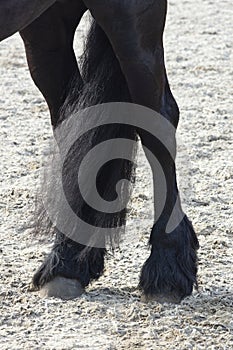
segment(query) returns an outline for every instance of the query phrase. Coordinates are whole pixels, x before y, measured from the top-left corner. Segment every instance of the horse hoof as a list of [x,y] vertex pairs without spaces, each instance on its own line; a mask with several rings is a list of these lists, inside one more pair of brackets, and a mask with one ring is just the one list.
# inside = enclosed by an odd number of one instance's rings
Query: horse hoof
[[84,293],[84,289],[81,285],[80,282],[74,279],[70,279],[61,277],[55,277],[53,280],[47,283],[41,288],[40,293],[40,297],[43,298],[51,297],[60,298],[66,300],[68,300],[73,299],[78,297],[82,294]]
[[179,297],[180,296],[170,294],[170,295],[163,294],[147,295],[143,294],[141,298],[141,301],[144,302],[149,302],[153,301],[157,302],[161,304],[168,303],[176,304],[180,304],[181,300],[183,299]]

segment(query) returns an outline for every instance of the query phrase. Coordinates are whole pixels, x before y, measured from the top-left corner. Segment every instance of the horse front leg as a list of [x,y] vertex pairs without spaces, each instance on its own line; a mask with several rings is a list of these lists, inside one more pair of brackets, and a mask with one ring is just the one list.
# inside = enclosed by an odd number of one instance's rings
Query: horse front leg
[[[159,301],[168,301],[177,302],[192,293],[193,287],[196,283],[197,265],[197,258],[196,251],[198,247],[198,241],[192,226],[190,222],[184,214],[180,204],[176,178],[175,160],[175,132],[170,131],[177,127],[179,116],[179,110],[170,90],[165,69],[163,43],[162,39],[166,15],[166,0],[155,1],[147,0],[142,2],[135,0],[130,3],[112,0],[111,6],[107,7],[104,0],[99,0],[98,5],[92,0],[84,1],[90,8],[93,15],[109,37],[116,55],[119,61],[130,91],[132,102],[148,107],[163,115],[164,119],[169,120],[171,127],[164,128],[165,122],[161,126],[162,139],[172,147],[173,157],[157,139],[144,130],[138,128],[138,132],[145,150],[146,155],[153,171],[155,201],[155,216],[156,220],[150,236],[151,254],[143,266],[140,278],[140,286],[147,298],[152,297]],[[162,166],[166,181],[166,198],[162,198],[158,195],[162,181],[158,176],[155,162],[148,149],[152,152]],[[166,203],[161,213],[161,198]]]

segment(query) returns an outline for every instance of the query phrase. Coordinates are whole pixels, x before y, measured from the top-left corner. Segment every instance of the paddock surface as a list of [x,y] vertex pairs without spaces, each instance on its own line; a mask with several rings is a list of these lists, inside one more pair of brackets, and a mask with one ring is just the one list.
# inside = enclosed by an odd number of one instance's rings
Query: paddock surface
[[[199,290],[179,305],[143,303],[137,289],[138,277],[141,266],[149,254],[147,242],[152,221],[152,196],[150,172],[142,151],[138,159],[138,178],[133,197],[125,240],[114,256],[110,255],[107,260],[105,273],[98,282],[92,284],[84,295],[76,300],[66,302],[54,299],[43,300],[35,293],[30,292],[30,278],[50,247],[52,242],[34,240],[30,235],[30,217],[33,211],[36,190],[39,186],[40,168],[49,151],[49,141],[52,135],[47,108],[41,96],[30,80],[21,39],[16,35],[0,44],[0,123],[1,181],[0,208],[1,232],[0,255],[1,273],[0,296],[1,303],[0,320],[0,349],[100,349],[104,350],[137,349],[233,349],[233,219],[232,215],[233,203],[233,109],[232,98],[233,62],[232,58],[233,40],[232,34],[233,24],[232,0],[213,1],[209,0],[171,0],[169,8],[165,39],[167,69],[173,91],[181,110],[181,117],[178,135],[178,163],[179,179],[184,205],[198,234],[201,246],[199,253]],[[85,31],[86,19],[77,33],[76,45],[80,52],[79,41]]]

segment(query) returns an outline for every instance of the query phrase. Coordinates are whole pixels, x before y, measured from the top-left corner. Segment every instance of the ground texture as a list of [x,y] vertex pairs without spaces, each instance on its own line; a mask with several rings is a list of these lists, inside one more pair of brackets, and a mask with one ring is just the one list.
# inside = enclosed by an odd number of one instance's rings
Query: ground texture
[[[40,299],[37,293],[30,292],[30,282],[33,272],[39,265],[51,245],[51,241],[37,241],[30,236],[30,219],[33,209],[37,188],[40,184],[40,169],[45,158],[52,135],[47,108],[40,94],[34,86],[30,78],[20,37],[16,35],[0,44],[0,145],[1,167],[0,217],[1,223],[0,264],[1,268],[0,300],[1,304],[0,321],[0,349],[130,349],[233,349],[233,216],[232,212],[233,206],[233,107],[232,102],[233,84],[232,35],[233,23],[232,1],[171,0],[169,8],[165,39],[167,69],[173,91],[181,110],[181,118],[178,133],[178,162],[179,180],[184,206],[193,223],[200,240],[199,263],[199,290],[178,305],[150,303],[146,304],[141,301],[137,287],[140,268],[149,254],[147,243],[152,220],[152,203],[151,174],[142,152],[138,159],[138,178],[131,204],[130,215],[125,240],[115,254],[108,257],[105,272],[98,282],[92,284],[84,295],[76,300],[66,302],[54,299]],[[76,47],[80,50],[80,39],[85,31],[86,20],[77,32]]]

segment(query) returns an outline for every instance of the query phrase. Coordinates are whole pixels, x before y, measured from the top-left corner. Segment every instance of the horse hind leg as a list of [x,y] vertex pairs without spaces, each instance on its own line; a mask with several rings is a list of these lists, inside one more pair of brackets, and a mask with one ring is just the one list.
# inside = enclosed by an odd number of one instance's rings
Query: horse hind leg
[[33,285],[36,290],[40,290],[41,297],[55,297],[63,299],[72,299],[80,296],[84,292],[85,288],[90,282],[91,280],[98,279],[102,274],[104,267],[104,259],[106,251],[105,249],[96,248],[92,248],[85,252],[86,247],[70,239],[61,233],[57,232],[55,242],[53,248],[33,277]]
[[[163,44],[162,39],[166,15],[166,0],[155,1],[147,0],[142,2],[132,1],[130,5],[125,2],[117,1],[107,2],[111,6],[106,6],[106,0],[102,0],[97,3],[93,0],[85,0],[93,15],[104,30],[108,36],[118,59],[127,82],[132,102],[148,107],[160,113],[176,128],[179,117],[179,110],[170,90],[165,69]],[[145,149],[150,149],[162,165],[167,185],[167,194],[164,209],[155,224],[151,232],[150,243],[152,247],[150,256],[142,268],[139,285],[147,299],[151,297],[161,302],[166,301],[177,302],[192,293],[193,287],[196,283],[198,241],[191,224],[183,212],[179,200],[176,178],[175,162],[158,140],[150,135],[145,130],[137,129],[153,172],[155,200],[155,219],[160,208],[160,199],[157,195],[160,184],[153,159]],[[166,233],[168,223],[177,202],[176,217],[182,217],[178,226],[173,228],[171,233]],[[173,151],[175,154],[175,135],[170,135],[169,130],[165,130],[165,137],[167,132],[173,146]]]
[[[70,90],[70,83],[75,77],[76,91],[77,93],[83,85],[82,79],[78,67],[73,49],[73,39],[75,30],[86,8],[81,0],[63,0],[58,2],[50,8],[31,24],[21,31],[21,35],[23,39],[25,46],[29,68],[33,79],[35,83],[45,98],[50,110],[52,124],[55,130],[60,117],[60,110]],[[80,295],[85,287],[91,279],[98,277],[103,269],[103,264],[105,251],[94,249],[83,258],[80,257],[80,252],[83,252],[85,247],[72,241],[59,232],[57,232],[55,242],[52,250],[43,263],[33,276],[33,284],[36,289],[40,289],[43,296],[58,296],[62,298],[72,298]],[[91,262],[96,261],[95,267]]]
[[[76,239],[72,240],[60,232],[57,232],[55,243],[50,253],[34,276],[33,283],[36,288],[41,289],[42,296],[54,296],[66,299],[77,297],[91,281],[98,279],[101,275],[104,269],[105,248],[89,247],[79,243],[79,228],[77,231]],[[93,21],[86,45],[82,73],[84,83],[80,93],[79,81],[77,80],[70,91],[60,112],[60,120],[69,119],[71,111],[77,112],[81,109],[98,103],[122,100],[127,102],[130,98],[127,85],[109,41],[101,28]],[[130,128],[119,128],[114,125],[95,133],[95,138],[91,134],[75,143],[70,156],[65,163],[63,171],[65,175],[63,186],[70,206],[75,214],[94,226],[110,227],[110,224],[124,226],[126,211],[107,216],[103,216],[86,205],[82,198],[77,181],[78,167],[83,155],[88,152],[90,144],[100,143],[110,138],[119,137],[128,137],[134,139],[136,135],[134,130]],[[115,187],[119,180],[130,177],[131,165],[123,160],[115,160],[100,169],[97,178],[97,187],[101,197],[108,201],[115,200]],[[55,213],[62,217],[63,212],[55,209]]]
[[19,32],[24,42],[29,69],[34,82],[44,96],[50,110],[52,125],[56,127],[59,116],[59,111],[64,102],[70,87],[70,82],[75,78],[82,87],[82,80],[76,60],[75,54],[73,48],[73,40],[75,31],[83,15],[86,10],[85,6],[81,0],[61,0],[58,1],[27,27]]

